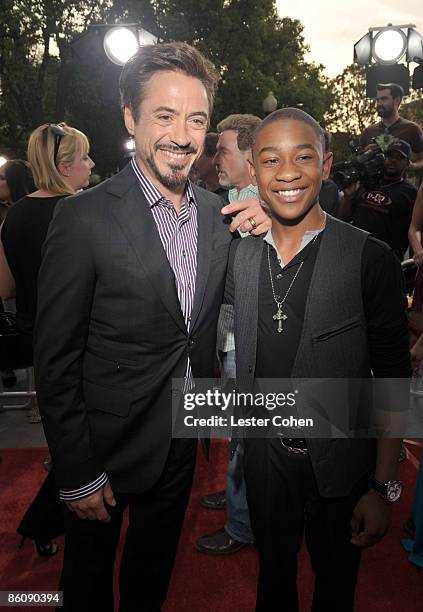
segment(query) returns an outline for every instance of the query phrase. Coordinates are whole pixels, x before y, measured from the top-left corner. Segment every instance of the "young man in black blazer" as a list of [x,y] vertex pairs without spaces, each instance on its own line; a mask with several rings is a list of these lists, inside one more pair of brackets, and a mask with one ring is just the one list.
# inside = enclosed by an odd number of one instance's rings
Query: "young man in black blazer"
[[[365,233],[324,213],[318,199],[322,181],[329,175],[332,154],[324,149],[324,133],[316,121],[301,110],[286,108],[269,115],[256,131],[251,172],[272,215],[272,227],[262,241],[247,238],[232,245],[226,285],[226,300],[234,306],[237,384],[241,393],[253,393],[265,379],[296,379],[296,385],[309,379],[346,380],[347,392],[343,401],[336,397],[336,414],[357,415],[348,425],[352,430],[330,437],[303,428],[260,439],[247,437],[244,441],[244,465],[251,522],[259,554],[259,575],[256,611],[265,612],[279,607],[287,612],[298,611],[297,558],[304,532],[316,579],[312,610],[316,612],[352,612],[361,550],[378,542],[389,528],[392,502],[400,497],[401,485],[395,478],[402,439],[362,437],[357,432],[358,417],[370,423],[371,406],[367,392],[371,376],[406,379],[411,375],[405,302],[400,265],[388,246]],[[301,417],[313,415],[315,395],[303,403],[300,392],[297,409]],[[405,409],[408,404],[407,379],[401,403],[396,409]],[[315,426],[331,427],[332,423],[316,419]],[[279,390],[277,380],[272,391]]]

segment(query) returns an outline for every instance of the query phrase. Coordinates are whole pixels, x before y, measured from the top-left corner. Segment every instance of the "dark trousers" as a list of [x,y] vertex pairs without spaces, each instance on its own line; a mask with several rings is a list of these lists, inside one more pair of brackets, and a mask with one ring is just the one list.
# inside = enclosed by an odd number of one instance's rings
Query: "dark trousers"
[[271,612],[275,610],[298,612],[297,571],[297,555],[300,550],[304,533],[315,577],[315,585],[312,612],[351,612],[354,606],[354,594],[360,561],[361,551],[350,543],[350,523],[353,510],[358,500],[367,490],[368,476],[364,477],[353,489],[348,496],[340,498],[323,498],[319,495],[309,455],[295,455],[283,448],[278,440],[246,440],[244,461],[248,503],[253,531],[259,554],[259,573],[256,612]]
[[113,568],[121,527],[124,508],[129,507],[129,522],[120,570],[120,612],[159,612],[165,600],[193,478],[196,453],[196,440],[174,439],[163,472],[153,488],[143,493],[129,494],[115,494],[117,506],[108,508],[113,520],[109,523],[81,519],[67,509],[65,519],[65,554],[60,587],[64,592],[64,607],[59,609],[68,612],[79,612],[89,610],[113,611]]

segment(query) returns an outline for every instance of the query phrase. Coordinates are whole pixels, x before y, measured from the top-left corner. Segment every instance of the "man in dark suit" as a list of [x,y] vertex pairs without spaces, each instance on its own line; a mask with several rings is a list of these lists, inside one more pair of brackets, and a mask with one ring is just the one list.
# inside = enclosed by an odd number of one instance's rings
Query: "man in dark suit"
[[[329,174],[332,154],[325,151],[323,131],[316,121],[299,109],[286,108],[270,114],[256,131],[251,171],[258,184],[260,195],[272,213],[272,228],[260,242],[247,238],[231,245],[225,298],[234,305],[237,387],[245,395],[265,388],[273,392],[286,391],[292,376],[298,394],[293,415],[284,408],[284,415],[311,419],[315,427],[283,427],[262,439],[247,436],[244,442],[244,463],[248,505],[259,556],[259,575],[256,611],[267,612],[276,608],[289,612],[298,612],[297,559],[304,533],[316,579],[312,608],[314,612],[352,612],[361,550],[378,542],[389,528],[392,504],[401,496],[401,483],[396,480],[401,430],[398,426],[385,437],[374,439],[372,426],[371,375],[384,379],[383,389],[396,392],[392,413],[388,411],[390,393],[383,397],[382,425],[401,416],[397,412],[408,407],[410,364],[406,307],[400,264],[388,246],[368,234],[325,214],[318,201],[322,182]],[[324,379],[326,386],[306,387],[309,379]],[[346,427],[332,434],[334,424]],[[390,378],[405,378],[391,385]]]
[[[59,205],[47,237],[39,280],[39,299],[35,349],[38,398],[62,501],[66,502],[66,548],[61,582],[65,610],[94,609],[113,611],[113,566],[124,509],[129,506],[129,524],[120,572],[120,612],[159,611],[165,599],[194,471],[196,440],[172,439],[172,378],[184,378],[188,387],[193,377],[212,377],[217,324],[231,239],[221,211],[221,198],[192,185],[187,178],[192,165],[201,152],[210,117],[217,78],[213,65],[188,44],[176,43],[142,47],[123,69],[120,86],[126,127],[135,140],[136,156],[120,174],[89,191],[69,198]],[[225,214],[238,213],[231,224],[259,234],[268,219],[258,204],[251,201],[227,207]]]

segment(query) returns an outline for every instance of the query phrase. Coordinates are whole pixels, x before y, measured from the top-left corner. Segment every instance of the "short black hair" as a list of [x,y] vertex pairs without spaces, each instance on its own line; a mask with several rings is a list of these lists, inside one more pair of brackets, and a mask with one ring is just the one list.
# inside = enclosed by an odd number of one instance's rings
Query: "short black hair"
[[398,84],[394,83],[390,83],[382,84],[384,83],[379,83],[376,87],[377,91],[381,91],[386,89],[390,90],[390,92],[393,98],[398,98],[402,99],[404,95],[404,89]]
[[326,142],[325,133],[323,129],[316,120],[303,110],[293,107],[286,107],[275,111],[268,115],[256,129],[254,133],[254,143],[256,142],[257,136],[263,128],[270,124],[278,121],[291,120],[299,121],[308,125],[313,129],[322,146],[322,151],[326,153]]

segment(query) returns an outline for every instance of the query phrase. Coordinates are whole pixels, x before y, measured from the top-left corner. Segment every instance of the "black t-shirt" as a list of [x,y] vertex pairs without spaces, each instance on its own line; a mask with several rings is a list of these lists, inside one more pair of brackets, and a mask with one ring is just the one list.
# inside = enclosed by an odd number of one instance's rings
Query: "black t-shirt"
[[387,243],[401,260],[408,246],[408,230],[411,220],[413,208],[417,193],[417,189],[407,181],[401,180],[396,182],[390,182],[382,185],[377,189],[368,189],[361,187],[354,198],[352,206],[352,224],[357,227],[366,230],[377,238]]
[[44,197],[32,197],[26,196],[10,208],[1,230],[1,236],[6,258],[16,284],[16,298],[17,324],[20,330],[27,333],[32,333],[35,319],[37,298],[37,283],[39,270],[41,263],[41,251],[56,204],[64,196]]

